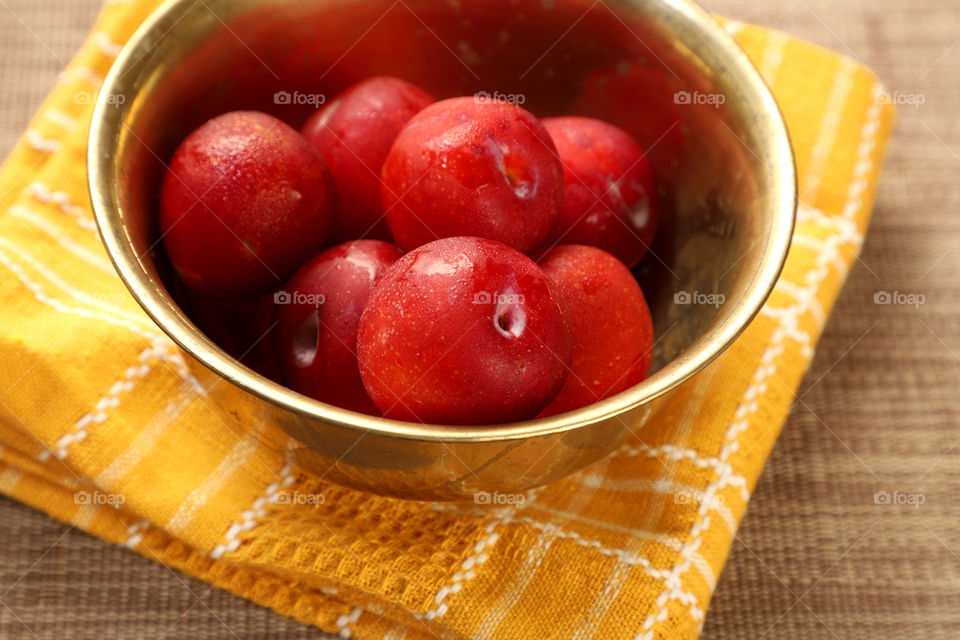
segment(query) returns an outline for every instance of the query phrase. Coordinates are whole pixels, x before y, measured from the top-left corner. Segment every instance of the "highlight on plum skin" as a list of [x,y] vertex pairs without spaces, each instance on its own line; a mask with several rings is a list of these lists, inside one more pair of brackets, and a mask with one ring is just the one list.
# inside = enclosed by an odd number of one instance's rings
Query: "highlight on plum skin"
[[554,285],[531,259],[501,243],[476,237],[454,237],[431,242],[406,254],[382,277],[370,297],[360,323],[358,349],[361,377],[372,400],[387,418],[419,422],[454,425],[491,424],[530,419],[546,407],[566,381],[572,345],[566,317],[560,305]]
[[325,246],[331,227],[335,190],[327,164],[298,132],[269,114],[250,111],[235,111],[213,118],[189,135],[176,150],[161,184],[159,203],[159,226],[164,247],[178,276],[190,290],[220,295],[261,293],[280,285],[304,261]]

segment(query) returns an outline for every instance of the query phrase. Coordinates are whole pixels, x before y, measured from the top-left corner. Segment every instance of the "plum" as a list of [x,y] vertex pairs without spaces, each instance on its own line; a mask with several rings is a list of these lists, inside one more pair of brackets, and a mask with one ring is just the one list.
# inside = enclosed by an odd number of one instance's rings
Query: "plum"
[[548,416],[580,408],[614,395],[644,380],[650,367],[654,343],[653,325],[648,307],[640,287],[626,266],[609,253],[594,247],[578,245],[560,245],[550,250],[539,263],[546,274],[555,284],[569,321],[573,345],[570,374],[561,390],[540,416]]
[[371,398],[387,418],[441,424],[491,424],[531,418],[544,409],[564,384],[570,362],[571,340],[567,322],[552,283],[531,259],[500,242],[472,237],[457,237],[433,241],[409,252],[383,275],[370,297],[360,322],[358,349],[361,378]]
[[163,244],[177,274],[190,290],[221,295],[265,292],[282,284],[299,265],[325,246],[331,224],[335,190],[326,163],[303,136],[280,120],[261,112],[235,111],[211,119],[188,136],[177,149],[164,176],[160,189],[159,224]]
[[380,194],[380,174],[390,148],[403,126],[417,113],[435,101],[431,96],[411,83],[392,77],[374,77],[354,85],[338,95],[309,119],[301,130],[303,134],[327,162],[335,180],[338,197],[335,216],[337,239],[349,240],[363,237],[390,240],[390,233],[384,215]]
[[556,222],[563,191],[563,175],[554,145],[543,126],[532,114],[514,104],[463,97],[436,102],[414,116],[400,132],[384,163],[382,174],[382,197],[389,227],[397,244],[407,251],[442,237],[473,236],[496,240],[523,252],[530,251],[542,241]]
[[544,243],[546,247],[560,243],[596,246],[614,255],[631,268],[646,254],[655,234],[658,213],[653,171],[650,162],[639,145],[624,131],[610,124],[595,119],[572,116],[545,119],[543,123],[556,146],[564,170],[564,194],[558,220]]
[[274,294],[276,325],[273,338],[274,355],[286,384],[298,392],[347,409],[372,414],[379,413],[367,395],[360,377],[356,353],[357,334],[360,318],[375,283],[385,270],[403,255],[401,250],[389,243],[375,240],[357,240],[338,245],[326,250],[303,265],[283,288]]

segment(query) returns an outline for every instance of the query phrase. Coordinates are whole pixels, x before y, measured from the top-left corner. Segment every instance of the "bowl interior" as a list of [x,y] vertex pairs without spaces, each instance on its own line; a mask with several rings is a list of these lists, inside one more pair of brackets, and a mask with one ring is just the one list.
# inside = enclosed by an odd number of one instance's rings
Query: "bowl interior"
[[[621,0],[605,4],[578,0],[447,0],[210,0],[198,3],[176,0],[168,3],[144,25],[115,64],[99,100],[91,138],[92,194],[104,238],[121,274],[145,308],[174,339],[215,371],[268,400],[331,422],[375,429],[391,422],[363,417],[304,398],[253,373],[227,356],[195,329],[180,309],[156,229],[156,193],[166,163],[184,136],[210,117],[234,109],[263,109],[298,127],[317,106],[356,81],[377,74],[395,75],[417,83],[439,98],[472,94],[517,102],[539,116],[578,114],[602,118],[627,130],[647,149],[658,176],[661,223],[656,242],[636,271],[653,313],[657,339],[652,374],[643,384],[575,414],[518,425],[459,430],[450,437],[513,437],[531,430],[567,429],[645,403],[683,381],[719,353],[746,325],[766,297],[782,265],[792,228],[794,180],[789,144],[775,104],[742,53],[700,9],[683,1]],[[418,438],[420,426],[406,425],[407,435]]]

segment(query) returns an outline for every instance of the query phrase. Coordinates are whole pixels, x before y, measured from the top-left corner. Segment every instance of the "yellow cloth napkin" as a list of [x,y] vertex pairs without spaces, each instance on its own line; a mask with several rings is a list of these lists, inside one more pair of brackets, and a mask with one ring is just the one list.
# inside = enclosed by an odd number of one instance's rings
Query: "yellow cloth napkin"
[[498,511],[391,500],[340,488],[299,470],[255,435],[239,433],[202,391],[215,380],[199,367],[192,367],[140,310],[117,279],[96,235],[86,191],[84,153],[92,100],[118,49],[158,0],[107,3],[91,37],[66,71],[0,172],[0,491],[103,538],[330,632],[357,638],[695,638],[749,495],[791,406],[818,336],[861,243],[871,210],[874,186],[893,116],[885,91],[867,69],[834,54],[769,30],[732,23],[725,24],[760,67],[782,107],[795,145],[802,204],[793,247],[780,283],[762,313],[729,351],[676,395],[642,432],[608,459]]

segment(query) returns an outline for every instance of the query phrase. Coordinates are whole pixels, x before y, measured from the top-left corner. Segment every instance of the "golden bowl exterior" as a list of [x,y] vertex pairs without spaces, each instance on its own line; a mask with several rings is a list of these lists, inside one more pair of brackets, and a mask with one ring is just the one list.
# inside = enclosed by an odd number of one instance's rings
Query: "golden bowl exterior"
[[[776,104],[748,58],[705,11],[685,0],[614,0],[596,5],[578,0],[408,0],[405,4],[382,0],[169,0],[130,39],[105,81],[93,117],[88,150],[89,183],[95,215],[106,249],[131,293],[158,325],[196,361],[222,377],[208,392],[241,431],[277,426],[296,440],[299,464],[337,483],[387,495],[428,500],[470,499],[482,492],[517,493],[558,479],[607,455],[630,433],[638,434],[661,398],[699,372],[743,331],[772,290],[788,251],[796,210],[796,177],[790,142]],[[513,424],[468,427],[414,424],[357,414],[304,397],[242,366],[201,333],[178,306],[155,225],[157,188],[165,166],[177,145],[192,129],[218,113],[241,108],[265,109],[296,124],[319,102],[359,79],[378,74],[404,76],[440,97],[475,94],[487,99],[513,99],[542,117],[570,112],[602,117],[628,130],[650,151],[661,187],[661,228],[651,253],[636,271],[649,301],[658,335],[651,375],[642,383],[594,405],[559,416]],[[711,295],[723,304],[683,304],[696,295]]]

